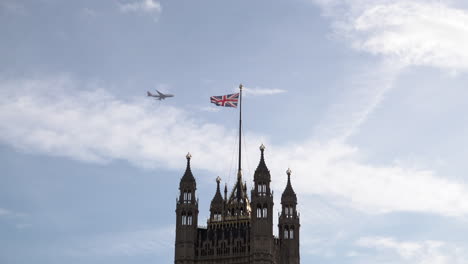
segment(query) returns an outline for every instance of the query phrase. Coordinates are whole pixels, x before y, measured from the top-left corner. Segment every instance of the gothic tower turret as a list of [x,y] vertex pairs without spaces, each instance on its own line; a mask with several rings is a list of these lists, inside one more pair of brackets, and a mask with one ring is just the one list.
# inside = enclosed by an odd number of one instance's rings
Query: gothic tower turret
[[212,200],[211,202],[210,209],[210,216],[209,223],[217,223],[222,222],[225,209],[225,201],[222,196],[221,194],[220,187],[221,178],[217,176],[216,180],[217,184],[217,189],[215,195]]
[[299,234],[300,222],[299,215],[297,211],[297,199],[296,194],[292,188],[290,176],[291,176],[291,171],[289,168],[286,172],[288,177],[287,184],[281,198],[282,211],[279,217],[278,225],[279,231],[279,236],[281,243],[281,250],[280,254],[281,264],[300,264],[299,239]]
[[176,229],[175,252],[175,264],[190,264],[195,263],[195,249],[196,233],[198,221],[198,202],[196,198],[196,182],[191,170],[190,164],[191,156],[189,152],[186,157],[187,161],[187,165],[186,170],[182,178],[181,178],[179,187],[180,193],[178,200],[177,198],[176,213]]
[[254,174],[254,186],[251,192],[252,220],[252,251],[253,263],[273,263],[275,258],[274,254],[273,225],[273,195],[270,188],[271,177],[270,172],[265,163],[264,154],[265,147],[262,143],[260,147],[261,155],[259,164]]

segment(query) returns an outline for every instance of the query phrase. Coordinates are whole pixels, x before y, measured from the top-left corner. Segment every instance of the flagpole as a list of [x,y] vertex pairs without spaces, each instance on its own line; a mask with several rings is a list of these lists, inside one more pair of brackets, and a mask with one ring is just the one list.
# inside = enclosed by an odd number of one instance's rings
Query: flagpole
[[242,175],[241,172],[241,137],[242,119],[242,89],[243,87],[241,83],[239,86],[240,93],[239,104],[240,108],[239,106],[239,151],[238,170],[238,178],[240,179]]

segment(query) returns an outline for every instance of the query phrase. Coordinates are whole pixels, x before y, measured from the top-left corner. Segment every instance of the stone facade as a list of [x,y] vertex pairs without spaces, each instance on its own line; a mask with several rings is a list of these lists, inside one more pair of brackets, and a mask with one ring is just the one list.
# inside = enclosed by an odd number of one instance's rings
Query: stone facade
[[264,154],[265,148],[262,144],[260,148],[261,154],[260,161],[254,175],[254,184],[249,199],[246,183],[242,181],[241,171],[238,172],[236,183],[228,196],[227,185],[224,189],[224,198],[221,193],[220,186],[220,179],[217,177],[217,189],[210,206],[210,216],[206,228],[198,227],[198,201],[196,197],[196,181],[191,171],[190,163],[191,155],[187,154],[187,167],[179,186],[180,193],[176,206],[175,264],[271,264],[300,264],[299,240],[300,222],[297,210],[297,197],[292,187],[290,178],[291,170],[287,171],[288,181],[281,198],[281,210],[278,221],[278,238],[273,236],[273,194],[270,188],[271,178],[270,173],[265,163]]

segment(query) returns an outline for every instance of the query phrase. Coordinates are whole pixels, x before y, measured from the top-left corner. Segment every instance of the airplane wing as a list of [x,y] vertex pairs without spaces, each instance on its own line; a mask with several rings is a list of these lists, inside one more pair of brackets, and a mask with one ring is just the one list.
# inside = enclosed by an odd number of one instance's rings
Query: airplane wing
[[163,97],[166,95],[162,93],[157,90],[156,91],[159,95],[159,96]]

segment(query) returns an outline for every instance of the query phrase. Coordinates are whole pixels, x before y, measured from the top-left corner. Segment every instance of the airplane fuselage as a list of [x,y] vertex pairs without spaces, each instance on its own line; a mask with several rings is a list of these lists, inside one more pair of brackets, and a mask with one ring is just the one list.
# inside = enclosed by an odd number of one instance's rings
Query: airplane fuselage
[[164,94],[158,91],[156,92],[159,94],[153,94],[148,91],[146,96],[153,97],[158,100],[163,100],[169,97],[174,97],[174,95],[172,94]]

